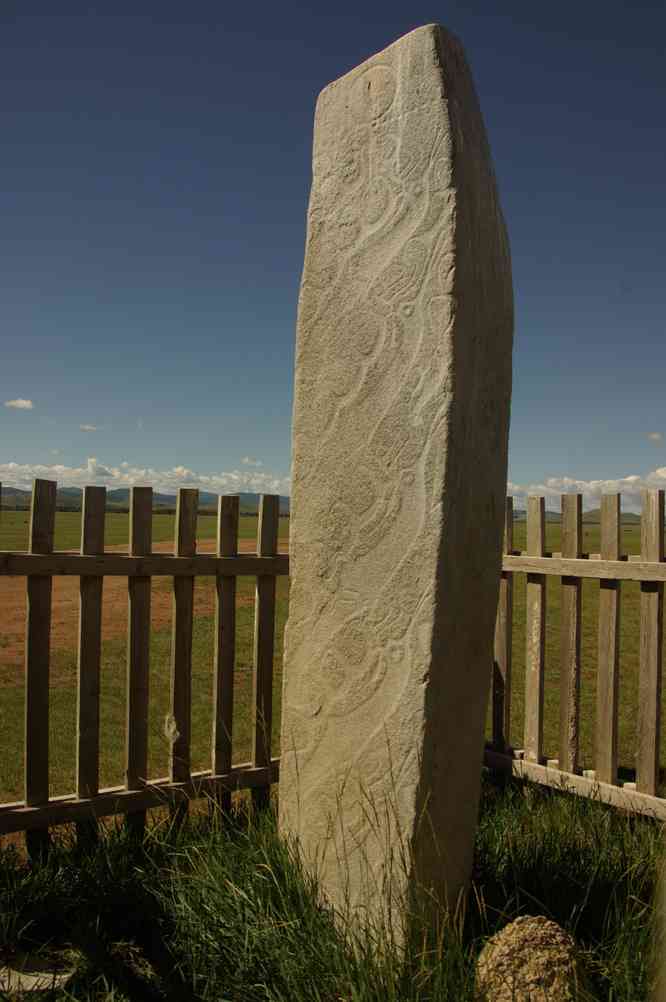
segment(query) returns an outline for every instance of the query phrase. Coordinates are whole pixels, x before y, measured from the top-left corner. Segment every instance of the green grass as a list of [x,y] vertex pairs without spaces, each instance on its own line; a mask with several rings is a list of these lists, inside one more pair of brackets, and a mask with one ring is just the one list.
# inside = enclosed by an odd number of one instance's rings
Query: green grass
[[[28,547],[29,516],[27,512],[2,511],[0,515],[0,550],[26,551]],[[81,541],[81,512],[56,512],[54,549],[59,550],[79,549]],[[110,546],[127,546],[129,537],[129,518],[128,514],[108,512],[105,521],[105,545]],[[153,542],[173,541],[174,537],[175,516],[171,514],[153,514]],[[197,539],[215,539],[217,522],[216,515],[206,514],[198,516]],[[256,538],[258,518],[243,515],[239,520],[239,539]],[[282,517],[279,521],[279,539],[288,539],[289,519]]]
[[[50,692],[50,791],[52,796],[72,792],[75,786],[76,680],[76,650],[58,650],[52,657],[52,675],[57,679]],[[102,786],[122,784],[125,731],[126,642],[118,639],[103,644],[101,663],[100,728],[100,778]],[[194,623],[192,669],[192,769],[210,768],[214,631],[214,616],[197,616]],[[234,762],[248,761],[249,753],[254,608],[248,602],[254,596],[254,578],[240,577],[238,581],[237,640],[233,735]],[[164,733],[164,721],[169,709],[171,632],[167,629],[153,632],[151,640],[149,735],[149,777],[166,776],[169,746]],[[0,687],[0,801],[11,802],[22,798],[24,687],[22,683]],[[282,644],[288,601],[288,579],[278,577],[275,643],[274,682],[273,749],[278,753],[281,690]],[[213,579],[201,578],[196,587],[214,589]]]
[[0,958],[10,960],[20,952],[60,959],[76,971],[66,990],[54,993],[53,999],[127,1002],[131,999],[225,1002],[463,1002],[473,999],[474,961],[487,938],[520,914],[544,914],[573,934],[585,966],[588,990],[583,998],[621,1002],[642,1002],[649,997],[652,897],[662,848],[660,828],[646,819],[632,819],[594,802],[519,784],[495,785],[485,778],[476,840],[472,890],[465,915],[416,929],[402,957],[384,931],[369,924],[353,928],[334,920],[311,877],[304,875],[294,852],[277,836],[272,813],[250,819],[241,810],[229,817],[193,815],[184,827],[173,830],[157,820],[141,842],[132,839],[122,827],[108,831],[95,848],[78,852],[63,835],[44,864],[26,866],[11,848],[0,853]]

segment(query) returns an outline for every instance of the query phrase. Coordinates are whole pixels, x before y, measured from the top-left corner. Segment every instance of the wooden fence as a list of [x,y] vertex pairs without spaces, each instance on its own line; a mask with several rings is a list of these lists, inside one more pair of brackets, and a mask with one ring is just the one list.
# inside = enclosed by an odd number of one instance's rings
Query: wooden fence
[[[267,802],[271,784],[278,780],[279,761],[270,755],[276,578],[289,572],[288,555],[278,555],[279,496],[261,497],[256,554],[238,554],[239,497],[219,497],[216,554],[196,553],[198,490],[180,489],[177,496],[174,554],[152,553],[152,488],[132,487],[130,499],[128,554],[104,551],[106,489],[100,486],[84,489],[80,553],[54,552],[56,483],[37,479],[32,494],[28,553],[0,552],[0,575],[27,576],[27,605],[25,665],[25,790],[23,802],[0,805],[0,835],[25,829],[30,851],[43,848],[47,826],[76,821],[80,835],[90,836],[100,816],[125,813],[136,828],[143,825],[147,808],[168,804],[175,813],[186,811],[188,798],[213,795],[226,807],[232,791],[248,787],[257,806]],[[80,578],[76,752],[76,791],[69,796],[49,797],[49,678],[52,578],[57,575],[74,575]],[[102,596],[104,578],[112,575],[128,578],[127,701],[124,786],[99,789],[99,712]],[[147,778],[151,577],[156,574],[173,577],[170,720],[172,731],[168,778]],[[202,574],[217,577],[213,692],[213,726],[210,770],[193,773],[190,766],[191,691],[194,579]],[[254,647],[252,761],[231,767],[235,638],[236,578],[240,575],[256,575]]]
[[[73,821],[88,838],[100,816],[124,813],[135,827],[144,824],[146,808],[168,804],[176,814],[185,809],[189,798],[212,794],[227,807],[232,790],[251,789],[255,804],[265,804],[279,772],[279,760],[270,753],[276,576],[289,574],[289,556],[278,554],[279,497],[261,498],[256,555],[238,554],[239,498],[219,497],[216,554],[196,553],[197,490],[181,489],[178,494],[174,554],[152,553],[152,489],[138,486],[131,490],[129,553],[104,552],[105,487],[84,488],[80,553],[54,551],[56,483],[37,479],[33,488],[28,553],[0,552],[0,575],[27,576],[27,605],[25,669],[25,800],[0,806],[0,835],[25,829],[31,852],[43,847],[47,826]],[[606,802],[666,820],[666,800],[659,797],[664,559],[664,492],[651,490],[644,495],[639,558],[621,554],[620,495],[602,497],[599,554],[582,553],[582,496],[562,496],[561,553],[545,552],[545,501],[539,497],[528,498],[525,553],[513,550],[514,517],[511,497],[507,501],[504,550],[496,628],[492,689],[492,740],[485,748],[485,765],[542,783],[596,796]],[[49,674],[52,577],[71,574],[80,578],[76,755],[76,791],[68,796],[49,797]],[[112,575],[128,579],[127,701],[124,786],[99,789],[99,699],[103,578]],[[173,732],[168,777],[147,779],[151,576],[172,576],[171,717]],[[217,577],[211,763],[208,770],[192,773],[190,766],[190,716],[194,580],[199,574]],[[618,781],[619,634],[621,581],[640,581],[640,669],[635,783]],[[235,646],[236,577],[256,575],[253,681],[252,759],[248,763],[231,767]],[[581,653],[581,596],[583,579],[599,580],[598,665],[594,770],[581,770],[579,760]],[[543,754],[545,661],[546,576],[561,578],[561,648],[559,758],[546,761]],[[513,600],[513,575],[526,574],[526,649],[524,737],[521,750],[510,748]]]
[[[545,506],[543,497],[529,497],[526,516],[526,552],[513,550],[514,517],[511,498],[507,499],[504,550],[495,636],[495,657],[492,686],[492,741],[486,745],[485,764],[553,787],[565,786],[576,793],[592,795],[607,803],[666,820],[666,799],[659,797],[662,673],[663,605],[666,566],[664,562],[664,491],[650,490],[643,493],[640,556],[621,554],[620,494],[602,496],[600,514],[600,553],[582,553],[582,495],[562,495],[561,552],[545,552]],[[635,782],[618,781],[618,719],[620,664],[620,614],[622,581],[640,582],[640,636],[637,735]],[[595,726],[594,769],[581,771],[579,760],[581,656],[581,596],[583,579],[599,580],[598,659]],[[549,574],[561,579],[560,707],[558,759],[546,760],[543,755],[545,655],[546,579]],[[510,724],[513,603],[513,575],[526,574],[526,641],[523,748],[515,751],[509,745]]]

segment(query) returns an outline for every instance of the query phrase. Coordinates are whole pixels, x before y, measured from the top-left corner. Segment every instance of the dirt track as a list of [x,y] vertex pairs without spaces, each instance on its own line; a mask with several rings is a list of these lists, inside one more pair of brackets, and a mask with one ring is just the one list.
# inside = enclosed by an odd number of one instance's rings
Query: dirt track
[[[2,576],[0,580],[0,686],[17,684],[22,678],[24,653],[26,604],[25,581],[21,578]],[[79,578],[74,576],[54,577],[53,585],[51,640],[52,650],[76,650],[79,600]],[[104,583],[102,639],[107,640],[127,635],[127,578],[109,576]],[[170,578],[156,577],[153,581],[151,609],[152,630],[165,629],[171,622],[172,603]],[[198,579],[195,585],[195,615],[211,615],[214,608],[214,589]],[[215,539],[198,540],[197,549],[201,553],[214,551]],[[254,552],[256,545],[253,539],[239,540],[239,551],[245,553]],[[154,544],[154,552],[172,552],[174,544],[167,542]],[[288,552],[287,541],[280,541],[279,552]],[[126,547],[109,547],[109,551],[122,552]]]

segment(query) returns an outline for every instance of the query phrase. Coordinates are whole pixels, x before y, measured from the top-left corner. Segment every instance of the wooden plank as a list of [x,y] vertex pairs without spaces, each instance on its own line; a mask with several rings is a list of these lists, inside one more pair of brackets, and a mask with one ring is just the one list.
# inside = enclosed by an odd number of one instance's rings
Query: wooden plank
[[[581,672],[580,644],[581,640],[581,599],[582,583],[580,578],[564,576],[561,581],[561,635],[560,694],[559,768],[566,772],[577,773],[579,769],[580,676]],[[579,558],[582,550],[582,494],[565,494],[561,496],[562,514],[561,519],[562,555],[566,558]]]
[[[274,576],[262,575],[257,577],[256,591],[254,636],[253,703],[253,731],[252,735],[253,763],[257,768],[266,765],[271,761],[272,697],[276,591],[276,580]],[[279,527],[279,495],[265,495],[261,498],[259,514],[257,555],[270,556],[276,553]],[[254,807],[261,809],[268,806],[270,797],[270,786],[255,788],[252,795]]]
[[[502,571],[500,579],[494,642],[494,656],[492,694],[492,723],[493,745],[500,750],[505,750],[510,744],[512,642],[513,610],[513,576]],[[505,554],[513,550],[513,497],[506,497],[503,549]]]
[[55,481],[36,479],[33,484],[30,519],[29,536],[29,554],[49,554],[53,553],[55,521],[55,509],[57,485]]
[[[109,576],[124,577],[147,576],[254,576],[265,574],[281,576],[289,574],[289,557],[286,553],[271,557],[260,557],[254,554],[240,554],[236,557],[218,557],[212,554],[199,554],[189,558],[157,553],[143,559],[115,553],[107,553],[102,556],[86,556],[62,551],[47,555],[0,551],[0,576],[25,576],[33,574],[55,576]],[[514,553],[503,556],[502,570],[508,573],[523,573],[547,576],[571,576],[594,580],[666,582],[666,562],[661,564],[624,555],[620,561],[605,560],[592,553],[589,558],[565,559],[554,556],[538,557]]]
[[537,558],[522,554],[503,557],[503,570],[513,573],[521,573],[560,576],[568,575],[595,580],[613,580],[664,583],[666,579],[666,565],[643,560],[631,561],[622,560],[618,561],[595,559],[563,559],[552,557]]
[[[147,779],[148,759],[149,686],[151,614],[151,579],[147,576],[128,578],[128,643],[127,647],[126,708],[125,785],[128,790],[140,790]],[[152,549],[152,516],[153,496],[152,487],[132,487],[130,495],[130,522],[129,551],[132,556],[145,556],[150,554]],[[138,834],[145,826],[145,811],[128,814],[128,823]]]
[[[235,639],[236,577],[218,575],[216,579],[215,647],[213,693],[212,770],[215,774],[225,774],[231,769],[232,750],[233,691],[235,663]],[[236,556],[238,547],[239,496],[221,496],[218,500],[218,525],[217,556]],[[231,794],[225,790],[217,800],[222,811],[229,811],[231,807]]]
[[[636,772],[636,788],[639,792],[654,795],[659,787],[659,762],[661,719],[663,602],[664,588],[663,583],[641,583],[640,608],[640,648]],[[644,560],[653,562],[664,561],[664,491],[648,490],[643,493],[643,505],[641,525],[641,555]]]
[[279,759],[274,759],[269,766],[256,768],[249,764],[238,765],[224,775],[211,775],[210,770],[194,773],[188,783],[172,784],[168,778],[155,779],[148,787],[135,791],[129,791],[122,787],[102,789],[96,798],[82,800],[73,795],[53,798],[45,806],[27,807],[21,803],[0,806],[0,835],[21,831],[30,831],[50,825],[69,823],[89,818],[132,813],[170,804],[186,803],[188,799],[212,796],[220,788],[232,791],[262,787],[277,782],[279,777]]
[[[598,656],[595,755],[595,767],[596,777],[600,782],[617,785],[618,755],[619,660],[620,626],[620,582],[616,580],[601,580],[600,584],[598,634]],[[620,519],[621,495],[617,493],[601,497],[601,557],[606,560],[618,561],[620,557],[621,536]]]
[[492,770],[509,772],[519,779],[526,779],[557,789],[566,789],[578,795],[584,795],[627,811],[643,814],[661,821],[666,821],[666,800],[636,792],[632,789],[604,783],[583,775],[565,773],[557,769],[500,753],[488,746],[484,754],[484,764]]
[[50,555],[42,555],[2,551],[0,555],[0,575],[96,576],[140,577],[145,576],[214,576],[218,574],[229,576],[289,575],[289,556],[285,554],[263,557],[252,554],[240,554],[235,557],[218,557],[213,554],[199,554],[189,557],[155,553],[146,557],[136,557],[115,553],[108,553],[98,556],[61,552]]
[[[77,671],[76,792],[81,799],[97,795],[99,784],[99,703],[103,577],[88,576],[80,578],[79,625]],[[83,493],[81,550],[82,554],[98,554],[104,551],[106,488],[97,486],[86,486]],[[79,839],[88,840],[96,835],[96,826],[83,823],[77,830]]]
[[[173,578],[173,612],[171,658],[171,722],[173,727],[170,756],[170,778],[172,782],[187,782],[190,777],[191,692],[192,646],[194,590],[194,576]],[[179,556],[192,557],[196,549],[196,527],[198,507],[198,490],[181,488],[178,492],[175,533],[175,553]]]
[[[539,762],[543,759],[543,720],[545,652],[545,575],[528,574],[526,588],[526,666],[525,689],[525,754],[529,760]],[[545,505],[543,497],[529,497],[527,507],[527,549],[529,554],[537,557],[543,554],[545,546]]]
[[[25,650],[25,802],[27,806],[41,805],[49,801],[49,686],[52,577],[39,575],[27,577],[26,645]],[[53,548],[55,522],[56,482],[37,479],[33,483],[29,536],[29,553],[49,554]],[[48,832],[36,832],[27,842],[28,853],[35,859],[47,849]]]

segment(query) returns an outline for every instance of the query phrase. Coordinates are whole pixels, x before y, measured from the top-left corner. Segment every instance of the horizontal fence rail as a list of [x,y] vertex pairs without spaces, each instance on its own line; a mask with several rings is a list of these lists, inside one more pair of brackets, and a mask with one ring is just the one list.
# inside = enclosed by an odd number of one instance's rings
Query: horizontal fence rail
[[[512,498],[507,499],[502,567],[495,636],[495,649],[492,679],[492,741],[485,746],[485,765],[553,787],[564,787],[626,809],[666,820],[666,798],[659,797],[662,685],[663,605],[666,564],[664,560],[664,491],[643,491],[640,555],[621,555],[620,494],[602,496],[599,520],[600,553],[582,553],[582,495],[563,494],[560,523],[562,552],[546,551],[546,511],[543,497],[529,497],[526,510],[526,552],[513,550],[515,523]],[[620,693],[620,615],[622,582],[640,582],[638,713],[636,725],[635,780],[623,782],[618,777],[618,713]],[[594,758],[593,769],[582,769],[579,760],[581,673],[582,580],[599,580],[599,598]],[[546,581],[549,576],[560,579],[559,757],[547,760],[543,752],[546,632]],[[514,575],[526,574],[524,711],[523,748],[513,749],[509,739],[511,723],[514,597]]]
[[[105,552],[104,539],[106,488],[86,487],[83,493],[80,553],[54,551],[56,483],[37,479],[32,490],[28,553],[0,552],[0,575],[25,576],[27,595],[25,662],[25,756],[23,801],[0,804],[0,835],[25,830],[29,853],[35,854],[46,846],[49,826],[75,821],[79,838],[95,837],[99,817],[124,814],[133,828],[143,827],[146,809],[168,805],[176,818],[186,811],[189,798],[209,796],[228,809],[232,791],[248,789],[256,805],[267,804],[271,785],[279,779],[279,760],[271,755],[270,741],[276,577],[289,574],[289,557],[278,553],[279,497],[270,494],[260,498],[257,554],[238,554],[239,499],[236,495],[218,498],[216,554],[196,553],[198,490],[178,490],[173,554],[152,553],[152,488],[136,486],[130,490],[129,553]],[[76,790],[67,796],[49,796],[49,707],[52,577],[71,574],[80,578],[77,674],[76,745]],[[104,577],[127,577],[128,607],[124,786],[99,789],[99,773],[101,624]],[[148,778],[149,671],[151,638],[151,577],[172,577],[172,617],[169,776]],[[192,772],[190,764],[194,579],[203,575],[216,577],[214,666],[212,693],[213,716],[210,769]],[[240,575],[257,577],[253,671],[252,761],[232,766],[233,693],[236,652],[235,625],[236,580]]]

